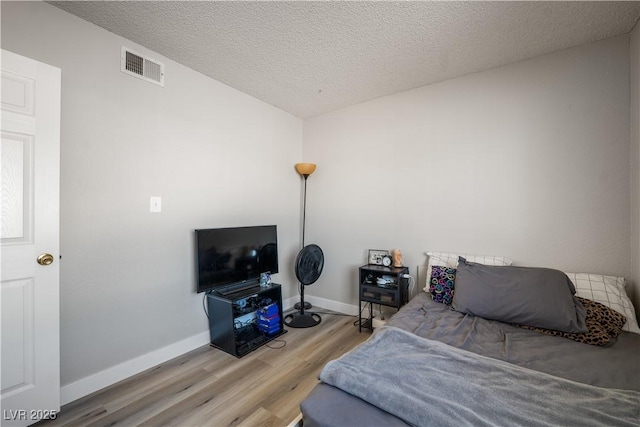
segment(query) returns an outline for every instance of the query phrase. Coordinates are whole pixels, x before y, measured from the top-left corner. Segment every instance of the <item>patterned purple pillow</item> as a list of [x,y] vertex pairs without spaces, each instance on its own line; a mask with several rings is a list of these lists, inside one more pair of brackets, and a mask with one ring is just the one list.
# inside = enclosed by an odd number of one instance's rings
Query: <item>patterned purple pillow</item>
[[432,266],[432,274],[430,279],[429,292],[431,293],[432,299],[438,302],[451,305],[454,291],[455,282],[456,268],[441,266]]

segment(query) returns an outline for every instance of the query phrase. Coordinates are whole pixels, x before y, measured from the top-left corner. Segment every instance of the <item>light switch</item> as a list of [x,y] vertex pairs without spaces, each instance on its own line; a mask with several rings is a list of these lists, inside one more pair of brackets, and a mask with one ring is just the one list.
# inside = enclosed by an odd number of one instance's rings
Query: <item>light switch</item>
[[157,196],[151,196],[150,199],[150,212],[155,213],[160,213],[161,211],[161,197]]

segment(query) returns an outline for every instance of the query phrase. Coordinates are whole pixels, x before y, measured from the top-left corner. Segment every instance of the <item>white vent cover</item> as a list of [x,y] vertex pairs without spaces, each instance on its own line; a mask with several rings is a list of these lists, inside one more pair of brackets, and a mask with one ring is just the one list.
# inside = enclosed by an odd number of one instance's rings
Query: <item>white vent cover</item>
[[164,64],[152,59],[139,54],[131,49],[122,46],[121,53],[121,71],[125,73],[164,87]]

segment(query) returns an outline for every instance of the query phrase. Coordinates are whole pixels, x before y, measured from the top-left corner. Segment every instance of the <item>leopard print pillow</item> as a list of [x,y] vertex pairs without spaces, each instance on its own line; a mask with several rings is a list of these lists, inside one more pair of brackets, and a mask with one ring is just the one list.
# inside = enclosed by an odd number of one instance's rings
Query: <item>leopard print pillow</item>
[[626,317],[618,312],[600,303],[580,297],[576,297],[583,305],[587,311],[586,324],[588,328],[588,332],[584,333],[569,333],[524,325],[516,325],[523,328],[554,336],[559,336],[571,339],[575,341],[591,345],[604,346],[614,342],[621,332],[622,328],[626,321]]

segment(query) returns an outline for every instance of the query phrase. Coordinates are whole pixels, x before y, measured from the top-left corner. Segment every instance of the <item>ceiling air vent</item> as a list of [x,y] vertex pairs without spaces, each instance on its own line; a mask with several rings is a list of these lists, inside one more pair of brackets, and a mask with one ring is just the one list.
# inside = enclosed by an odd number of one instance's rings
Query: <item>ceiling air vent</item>
[[164,87],[164,64],[152,59],[139,54],[123,46],[121,52],[121,71],[125,73]]

